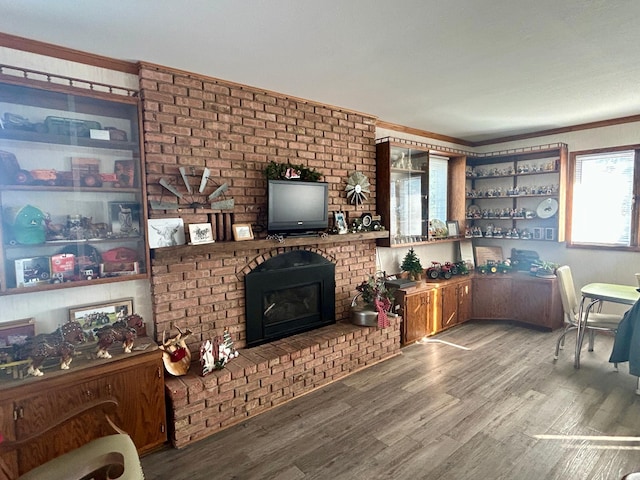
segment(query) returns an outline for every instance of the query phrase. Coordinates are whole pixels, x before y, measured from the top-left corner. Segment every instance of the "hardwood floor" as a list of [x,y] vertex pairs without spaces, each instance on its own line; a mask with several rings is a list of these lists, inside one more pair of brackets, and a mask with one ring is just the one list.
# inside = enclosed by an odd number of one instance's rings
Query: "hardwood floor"
[[635,394],[636,378],[629,375],[626,363],[617,374],[607,359],[614,339],[598,335],[594,352],[583,351],[580,371],[573,368],[574,337],[570,335],[557,363],[552,360],[558,332],[546,333],[509,323],[470,322],[433,338],[466,347],[468,351],[445,343],[416,344],[403,348],[402,354],[219,433],[182,450],[168,448],[142,458],[146,479],[283,479],[425,479],[454,480],[531,479],[615,479],[640,468],[640,397]]

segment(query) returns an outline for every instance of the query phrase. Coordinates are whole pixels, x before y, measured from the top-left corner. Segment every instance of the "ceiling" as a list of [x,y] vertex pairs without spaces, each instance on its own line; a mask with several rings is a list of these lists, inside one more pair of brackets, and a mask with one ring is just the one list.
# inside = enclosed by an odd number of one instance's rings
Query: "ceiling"
[[372,114],[384,121],[472,142],[640,114],[640,1],[634,0],[241,0],[113,0],[109,2],[94,0],[0,0],[0,32],[124,60],[150,62]]

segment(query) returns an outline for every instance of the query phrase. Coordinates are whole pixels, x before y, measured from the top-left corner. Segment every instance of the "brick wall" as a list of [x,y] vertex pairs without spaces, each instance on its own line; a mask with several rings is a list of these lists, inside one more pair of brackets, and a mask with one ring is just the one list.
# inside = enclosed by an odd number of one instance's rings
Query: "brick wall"
[[[161,178],[177,179],[179,166],[194,167],[199,174],[206,166],[216,184],[229,184],[226,196],[235,199],[234,222],[264,225],[266,218],[266,183],[264,168],[270,162],[301,164],[322,173],[322,180],[328,182],[330,211],[346,211],[347,217],[375,211],[375,117],[238,84],[142,63],[140,68],[147,192],[150,200],[170,200],[158,183]],[[243,273],[260,258],[277,250],[279,246],[257,249],[248,244],[246,248],[218,253],[165,257],[152,260],[152,296],[156,336],[159,340],[163,331],[174,334],[176,324],[195,332],[190,341],[191,352],[197,352],[202,341],[229,330],[238,348],[245,347],[244,294]],[[201,398],[209,395],[193,393],[191,400],[202,403],[200,410],[191,404],[190,411],[207,424],[206,434],[278,403],[276,398],[293,396],[286,393],[279,394],[282,384],[270,383],[258,393],[228,393],[229,387],[217,385],[242,366],[240,376],[246,381],[267,364],[273,377],[273,358],[267,356],[266,364],[258,359],[248,367],[240,362],[219,374],[202,380],[195,376],[167,381],[172,404],[184,407],[181,392],[191,389],[209,391],[216,383],[220,401]],[[314,371],[312,380],[305,377],[304,388],[290,388],[305,392],[375,360],[394,354],[399,348],[399,326],[384,333],[357,334],[358,328],[343,324],[329,328],[350,328],[355,333],[347,339],[341,332],[331,342],[331,351],[321,342],[316,343],[323,354],[312,360]],[[339,321],[347,320],[349,303],[357,285],[375,270],[375,240],[329,243],[317,251],[336,263],[336,316]],[[358,208],[347,203],[344,190],[347,176],[356,169],[369,177],[373,192],[364,205]],[[186,224],[210,221],[211,210],[190,207],[184,200],[179,211],[149,210],[152,218],[181,216]],[[203,436],[185,425],[184,410],[178,414],[174,409],[175,429],[174,441],[183,444]],[[293,356],[277,361],[292,365],[285,368],[281,380],[294,378],[294,372],[305,371],[311,365],[301,366],[295,362],[296,355],[309,356],[302,351],[286,353]],[[348,352],[337,363],[325,363],[328,355],[335,362],[337,341]],[[220,414],[221,404],[232,396],[233,413]],[[366,339],[365,355],[352,344],[355,337]],[[205,420],[214,414],[217,419]]]

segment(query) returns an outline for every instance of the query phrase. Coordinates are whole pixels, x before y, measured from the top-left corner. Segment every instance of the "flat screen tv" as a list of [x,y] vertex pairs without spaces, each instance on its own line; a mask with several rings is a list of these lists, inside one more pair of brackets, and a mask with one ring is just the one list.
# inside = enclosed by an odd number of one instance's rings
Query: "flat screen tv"
[[315,232],[327,229],[329,217],[328,202],[328,184],[324,182],[308,182],[293,180],[268,180],[268,223],[267,228],[270,233],[283,234],[298,234]]

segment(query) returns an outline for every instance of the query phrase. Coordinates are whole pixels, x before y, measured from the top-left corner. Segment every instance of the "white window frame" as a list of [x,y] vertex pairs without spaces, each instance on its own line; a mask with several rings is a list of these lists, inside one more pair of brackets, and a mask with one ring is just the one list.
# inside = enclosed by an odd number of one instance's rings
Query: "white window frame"
[[[640,145],[632,145],[573,152],[570,155],[567,196],[569,207],[566,220],[567,245],[573,247],[604,248],[622,250],[637,250],[639,245],[639,208],[637,200],[640,189]],[[627,167],[623,168],[626,161]],[[629,172],[630,167],[633,173]]]

